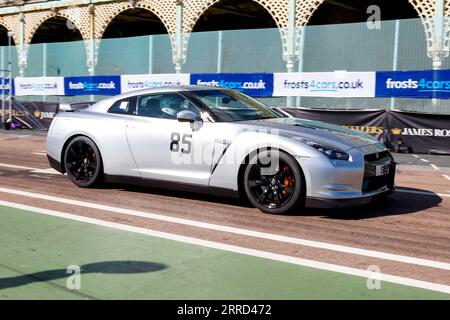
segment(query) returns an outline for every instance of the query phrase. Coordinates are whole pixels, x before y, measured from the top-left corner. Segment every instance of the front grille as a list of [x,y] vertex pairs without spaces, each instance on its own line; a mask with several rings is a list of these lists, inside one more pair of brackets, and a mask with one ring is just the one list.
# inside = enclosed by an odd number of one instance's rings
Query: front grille
[[388,158],[392,159],[388,151],[387,150],[382,152],[366,155],[365,156],[365,161],[370,163],[374,162],[378,162],[381,158],[381,160]]
[[[366,193],[378,190],[383,188],[394,189],[394,184],[396,165],[392,157],[388,151],[384,151],[379,153],[366,155],[365,158],[365,170],[362,188],[362,192]],[[379,165],[383,165],[388,163],[389,167],[389,173],[385,175],[380,176],[376,176],[376,167]]]
[[362,193],[366,193],[378,190],[384,188],[393,189],[394,187],[395,171],[395,164],[391,164],[393,165],[390,165],[390,170],[389,174],[381,176],[364,177],[363,184]]

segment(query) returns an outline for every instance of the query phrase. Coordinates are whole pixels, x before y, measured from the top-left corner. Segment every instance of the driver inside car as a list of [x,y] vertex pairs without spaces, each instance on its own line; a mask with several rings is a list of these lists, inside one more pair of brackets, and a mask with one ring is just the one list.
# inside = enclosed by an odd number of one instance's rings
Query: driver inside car
[[183,110],[187,110],[184,106],[186,101],[184,98],[179,95],[175,94],[171,95],[167,95],[161,98],[160,103],[161,110],[164,117],[172,119],[176,119],[178,113]]

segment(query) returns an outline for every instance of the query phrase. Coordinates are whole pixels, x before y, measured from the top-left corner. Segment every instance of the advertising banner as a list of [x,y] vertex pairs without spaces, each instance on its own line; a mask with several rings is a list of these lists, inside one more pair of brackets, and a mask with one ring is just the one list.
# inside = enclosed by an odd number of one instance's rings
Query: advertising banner
[[199,85],[219,87],[233,89],[255,97],[271,97],[273,93],[273,74],[256,74],[231,73],[225,74],[191,74],[190,81],[191,85]]
[[[0,76],[0,94],[9,95],[10,86],[9,82],[9,78],[1,78]],[[14,94],[14,89],[12,94],[13,96]]]
[[64,82],[65,94],[70,96],[73,95],[116,95],[121,93],[121,83],[120,76],[93,76],[91,77],[68,77],[64,78]]
[[[48,129],[53,119],[59,110],[59,103],[44,102],[20,101],[13,97],[12,102],[12,119],[11,128],[22,128],[31,129],[44,130]],[[9,101],[5,101],[5,106],[7,109],[9,105]]]
[[339,97],[343,98],[354,97],[375,97],[375,72],[357,72],[335,71],[337,72],[297,73],[274,73],[274,91],[273,96],[296,96],[319,97]]
[[[21,102],[22,105],[28,112],[29,117],[21,117],[22,121],[32,126],[35,126],[35,121],[30,121],[30,117],[34,117],[34,119],[38,121],[45,129],[48,129],[53,119],[59,110],[59,103],[39,102]],[[40,128],[35,128],[38,129]]]
[[393,146],[393,149],[399,152],[439,154],[446,155],[450,155],[450,115],[439,115],[419,113],[415,113],[396,111],[389,111],[387,119],[388,137],[388,143]]
[[282,108],[282,111],[295,117],[332,123],[363,132],[372,135],[385,144],[390,150],[401,153],[414,153],[433,154],[450,155],[450,115],[435,115],[431,114],[384,110],[363,110],[359,111],[325,110],[299,109]]
[[397,97],[420,98],[450,98],[450,70],[430,70],[426,71],[411,71],[389,72],[377,72],[376,81],[376,97]]
[[292,116],[298,118],[327,122],[346,127],[350,129],[357,130],[371,135],[384,142],[386,140],[385,136],[387,135],[385,116],[385,110],[324,110],[300,108],[284,108],[281,110]]
[[169,86],[173,86],[190,85],[190,74],[139,74],[137,75],[125,75],[121,76],[121,89],[122,93],[145,89],[162,87]]
[[35,96],[58,95],[64,95],[64,77],[18,77],[14,79],[15,96]]

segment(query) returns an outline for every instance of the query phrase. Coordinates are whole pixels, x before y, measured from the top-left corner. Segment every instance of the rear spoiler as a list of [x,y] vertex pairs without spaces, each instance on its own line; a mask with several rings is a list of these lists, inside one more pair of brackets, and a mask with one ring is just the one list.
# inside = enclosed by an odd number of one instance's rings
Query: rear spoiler
[[62,112],[70,112],[74,111],[71,106],[71,105],[66,103],[62,103],[60,104],[59,105],[59,111]]
[[84,103],[75,103],[71,104],[67,103],[60,103],[59,106],[59,112],[72,112],[83,109],[87,108],[94,103],[88,102]]

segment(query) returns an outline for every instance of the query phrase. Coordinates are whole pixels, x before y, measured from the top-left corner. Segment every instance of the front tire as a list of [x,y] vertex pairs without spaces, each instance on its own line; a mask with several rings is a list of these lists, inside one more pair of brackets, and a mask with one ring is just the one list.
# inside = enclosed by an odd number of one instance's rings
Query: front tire
[[64,160],[65,169],[68,177],[73,183],[79,187],[86,188],[97,185],[101,180],[103,176],[102,159],[98,148],[92,140],[83,136],[79,136],[70,141],[65,151]]
[[266,150],[257,153],[250,158],[244,172],[243,180],[245,192],[248,199],[255,207],[266,213],[275,214],[283,214],[298,206],[303,205],[305,194],[305,184],[300,167],[295,159],[291,156],[284,152],[276,150]]

